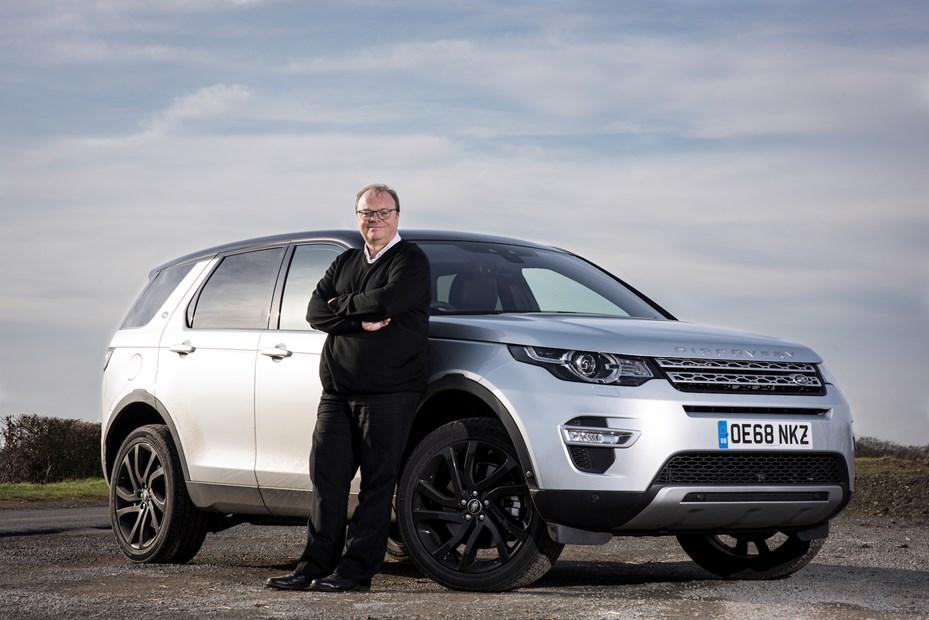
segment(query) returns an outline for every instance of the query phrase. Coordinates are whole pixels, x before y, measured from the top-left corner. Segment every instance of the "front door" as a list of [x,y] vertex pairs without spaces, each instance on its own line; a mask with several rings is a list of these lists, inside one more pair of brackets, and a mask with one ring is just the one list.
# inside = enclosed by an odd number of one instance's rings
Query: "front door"
[[310,243],[295,247],[282,292],[278,328],[265,331],[259,339],[255,378],[256,477],[266,504],[273,513],[303,515],[308,508],[306,494],[311,488],[309,477],[309,455],[319,399],[322,390],[319,378],[319,362],[326,334],[312,329],[306,320],[307,305],[314,289],[332,262],[346,248],[330,243]]

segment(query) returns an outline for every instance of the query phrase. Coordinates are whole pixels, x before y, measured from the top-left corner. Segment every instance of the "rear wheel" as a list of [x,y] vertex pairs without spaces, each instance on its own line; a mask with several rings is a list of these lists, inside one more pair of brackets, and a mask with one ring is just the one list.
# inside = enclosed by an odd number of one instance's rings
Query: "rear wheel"
[[395,561],[408,561],[409,557],[406,546],[403,542],[400,532],[398,522],[394,513],[391,521],[389,534],[386,552],[386,556]]
[[110,482],[109,504],[112,527],[121,550],[131,561],[143,563],[185,563],[199,551],[207,532],[207,521],[204,514],[193,505],[187,492],[179,459],[173,440],[166,427],[159,425],[147,425],[136,430],[127,437],[118,451]]
[[801,540],[796,533],[767,532],[763,533],[739,534],[730,536],[709,534],[677,536],[678,540],[683,549],[692,560],[707,571],[724,578],[753,580],[774,579],[786,577],[806,566],[816,555],[824,544],[825,539]]
[[505,430],[497,420],[472,418],[453,422],[439,428],[420,442],[409,457],[398,487],[398,515],[402,539],[410,556],[424,573],[449,588],[474,591],[500,591],[528,585],[548,571],[564,547],[549,538],[546,525],[534,508],[522,470]]

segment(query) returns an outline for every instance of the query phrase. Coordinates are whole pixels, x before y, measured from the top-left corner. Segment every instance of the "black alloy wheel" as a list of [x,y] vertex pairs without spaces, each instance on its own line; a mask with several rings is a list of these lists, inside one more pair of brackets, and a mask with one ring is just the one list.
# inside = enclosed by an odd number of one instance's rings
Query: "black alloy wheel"
[[496,591],[512,589],[532,583],[548,571],[564,547],[549,538],[546,526],[534,508],[521,466],[503,426],[496,419],[470,418],[447,424],[423,439],[412,452],[401,477],[398,492],[398,514],[402,538],[411,557],[424,573],[449,588],[474,591]]

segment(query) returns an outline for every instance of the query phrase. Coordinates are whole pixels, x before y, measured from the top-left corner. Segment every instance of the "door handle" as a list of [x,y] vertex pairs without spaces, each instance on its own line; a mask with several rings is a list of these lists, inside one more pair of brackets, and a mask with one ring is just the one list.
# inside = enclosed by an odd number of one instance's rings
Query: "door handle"
[[283,342],[274,347],[266,348],[260,350],[260,353],[265,356],[278,360],[289,357],[293,354],[292,351],[288,350]]
[[194,352],[197,349],[191,345],[190,341],[184,341],[183,343],[170,346],[170,351],[178,354],[183,357],[190,353]]

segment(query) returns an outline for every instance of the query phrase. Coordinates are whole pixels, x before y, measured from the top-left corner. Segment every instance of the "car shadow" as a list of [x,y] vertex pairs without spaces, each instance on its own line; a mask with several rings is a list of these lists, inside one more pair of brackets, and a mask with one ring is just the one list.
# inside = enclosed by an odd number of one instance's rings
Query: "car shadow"
[[[714,580],[719,579],[690,562],[649,562],[638,564],[633,564],[618,562],[599,562],[559,560],[547,574],[537,581],[519,590],[524,591],[540,588],[579,586],[615,586],[654,583],[681,583],[704,580]],[[410,561],[385,562],[380,573],[396,577],[416,579],[427,577]]]
[[634,585],[652,583],[679,583],[718,579],[691,562],[648,562],[642,563],[567,561],[560,560],[546,575],[523,589],[575,586],[611,586]]

